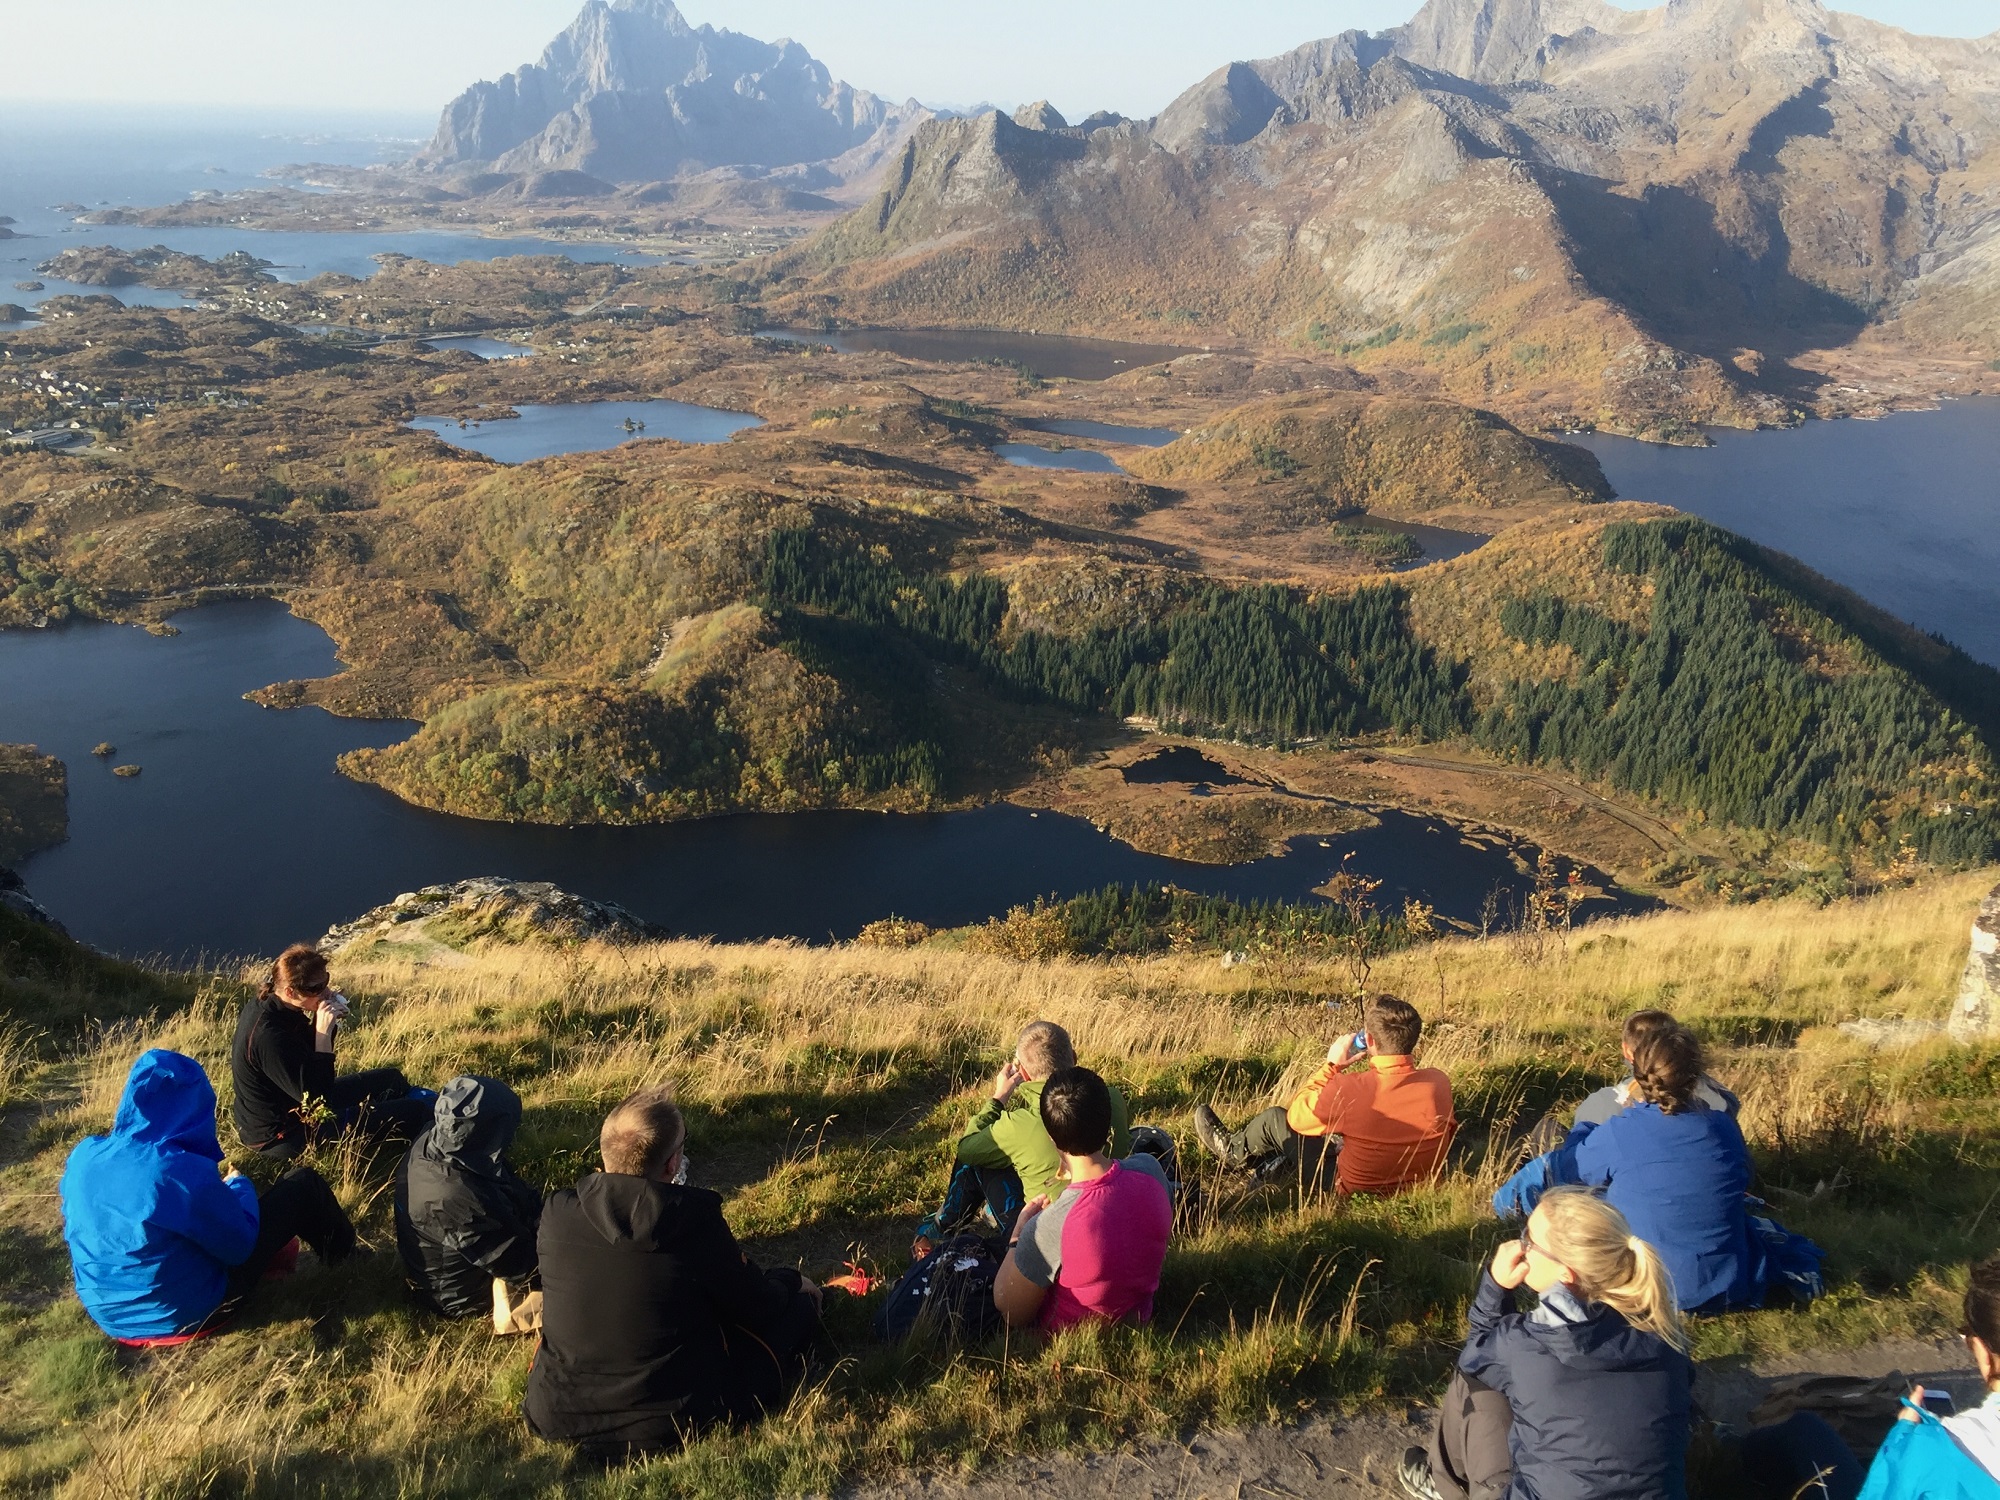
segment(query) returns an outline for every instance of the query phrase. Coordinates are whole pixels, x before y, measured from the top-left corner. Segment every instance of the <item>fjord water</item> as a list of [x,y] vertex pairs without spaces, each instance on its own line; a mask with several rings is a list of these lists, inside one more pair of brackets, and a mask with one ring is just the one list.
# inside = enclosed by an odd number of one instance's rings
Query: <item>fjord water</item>
[[1879,420],[1813,421],[1787,431],[1751,433],[1715,430],[1712,448],[1670,448],[1601,435],[1572,439],[1596,453],[1620,498],[1671,504],[1796,558],[1892,614],[1945,637],[1981,661],[2000,666],[2000,398],[1952,401],[1933,411],[1896,413]]
[[692,444],[720,443],[738,431],[763,425],[759,418],[742,413],[669,400],[609,401],[551,405],[521,404],[514,407],[516,417],[464,423],[450,418],[418,417],[406,425],[432,433],[452,446],[474,451],[507,465],[568,453],[604,451],[640,439],[669,438]]
[[[13,218],[12,238],[0,239],[0,300],[32,307],[54,295],[107,293],[130,305],[179,306],[186,300],[177,293],[138,286],[98,288],[57,281],[35,273],[32,267],[72,247],[91,245],[133,250],[158,245],[212,259],[241,250],[273,263],[271,274],[281,281],[303,281],[329,271],[366,279],[378,269],[377,255],[397,253],[444,264],[514,255],[566,255],[576,260],[650,263],[653,259],[618,243],[555,241],[537,237],[500,239],[449,231],[390,232],[335,228],[340,195],[328,194],[329,228],[299,233],[231,227],[172,228],[137,225],[77,225],[77,211],[173,204],[194,196],[273,187],[264,172],[299,161],[356,166],[402,158],[432,129],[429,119],[358,117],[332,121],[271,114],[202,110],[197,118],[171,109],[137,110],[0,103],[0,214]],[[40,292],[13,291],[13,282],[43,280]]]
[[[1006,806],[922,817],[851,813],[747,815],[663,827],[566,829],[476,822],[422,811],[337,774],[338,753],[402,740],[414,724],[336,718],[316,709],[265,710],[241,695],[271,681],[327,674],[338,667],[330,639],[274,602],[219,604],[176,616],[177,638],[102,623],[0,632],[0,740],[34,743],[69,765],[71,840],[23,864],[30,890],[81,938],[117,953],[179,957],[267,953],[425,884],[487,874],[542,881],[623,905],[674,930],[729,939],[850,937],[868,921],[894,913],[942,926],[973,921],[1042,895],[1071,895],[1113,884],[1155,880],[1238,898],[1306,900],[1352,850],[1356,869],[1385,879],[1379,903],[1395,911],[1408,893],[1472,922],[1495,886],[1519,894],[1525,879],[1505,848],[1464,840],[1438,820],[1390,813],[1379,827],[1339,839],[1298,839],[1287,856],[1221,869],[1139,854],[1078,820]],[[89,752],[101,740],[116,745],[116,757],[98,760]],[[112,764],[140,765],[138,778],[114,777]]]

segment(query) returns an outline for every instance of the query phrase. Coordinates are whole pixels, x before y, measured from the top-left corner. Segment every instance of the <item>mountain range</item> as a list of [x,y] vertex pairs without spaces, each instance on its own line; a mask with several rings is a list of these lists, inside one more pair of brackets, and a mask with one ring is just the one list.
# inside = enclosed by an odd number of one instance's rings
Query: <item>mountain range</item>
[[1679,0],[1639,13],[1588,0],[1430,0],[1407,26],[1376,36],[1354,30],[1271,59],[1225,65],[1144,123],[1097,119],[1079,127],[999,114],[927,122],[911,133],[874,199],[771,268],[766,293],[795,316],[856,321],[940,322],[1297,343],[1361,365],[1419,367],[1449,392],[1545,424],[1579,421],[1672,437],[1694,423],[1783,421],[1813,386],[1812,356],[1868,337],[1981,364],[2000,353],[2000,40],[1923,39],[1804,0]]

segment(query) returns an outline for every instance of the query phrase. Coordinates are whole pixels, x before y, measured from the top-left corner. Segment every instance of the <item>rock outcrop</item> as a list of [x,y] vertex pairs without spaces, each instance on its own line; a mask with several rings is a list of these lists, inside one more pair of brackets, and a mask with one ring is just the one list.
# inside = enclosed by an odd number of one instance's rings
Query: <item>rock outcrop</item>
[[58,921],[30,895],[22,878],[11,869],[0,867],[0,910],[5,910],[67,937],[68,933]]
[[803,188],[824,187],[876,168],[906,133],[931,114],[913,101],[898,106],[833,79],[826,68],[794,41],[768,43],[730,31],[690,26],[669,0],[589,0],[573,24],[547,48],[540,62],[468,89],[448,106],[420,165],[524,174],[571,173],[612,183],[640,183],[690,177],[718,169],[823,167]]
[[1969,956],[1947,1026],[1952,1039],[1966,1042],[2000,1036],[2000,888],[1996,888],[1984,903],[1973,925]]
[[65,841],[68,836],[67,807],[67,770],[60,758],[44,755],[33,745],[0,744],[0,864],[16,861]]
[[327,954],[379,940],[433,943],[448,947],[481,938],[512,942],[572,943],[594,941],[622,944],[664,939],[670,934],[622,907],[577,896],[548,883],[524,883],[497,877],[478,877],[401,894],[396,900],[329,930],[318,943]]

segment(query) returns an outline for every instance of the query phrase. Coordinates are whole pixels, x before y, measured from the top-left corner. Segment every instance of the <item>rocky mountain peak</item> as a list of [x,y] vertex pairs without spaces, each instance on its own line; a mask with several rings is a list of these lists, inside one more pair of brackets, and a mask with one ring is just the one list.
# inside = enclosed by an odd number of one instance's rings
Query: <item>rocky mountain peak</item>
[[1615,32],[1631,28],[1636,14],[1619,10],[1600,0],[1429,0],[1411,22],[1389,34],[1399,55],[1423,67],[1476,82],[1498,85],[1538,79],[1552,52],[1551,42],[1586,31]]
[[505,172],[582,172],[614,183],[673,179],[720,168],[787,168],[826,162],[823,186],[844,180],[846,164],[879,162],[926,113],[913,103],[899,108],[838,81],[804,47],[788,40],[768,42],[708,25],[691,26],[672,0],[588,0],[573,22],[547,46],[540,60],[494,81],[476,84],[448,105],[421,163],[438,168],[470,164]]

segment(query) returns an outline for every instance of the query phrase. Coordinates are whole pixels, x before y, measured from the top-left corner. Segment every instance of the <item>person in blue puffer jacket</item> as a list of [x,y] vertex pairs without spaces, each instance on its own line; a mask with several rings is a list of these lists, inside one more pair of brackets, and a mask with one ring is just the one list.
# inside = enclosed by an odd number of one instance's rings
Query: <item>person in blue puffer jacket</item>
[[[1550,1190],[1530,1217],[1521,1238],[1498,1247],[1468,1316],[1469,1332],[1428,1449],[1408,1449],[1399,1476],[1404,1489],[1417,1500],[1686,1500],[1686,1451],[1691,1429],[1693,1371],[1672,1286],[1661,1258],[1609,1204],[1583,1188]],[[1528,1314],[1515,1310],[1515,1292],[1524,1285],[1537,1293],[1540,1304]]]
[[1667,1263],[1683,1311],[1696,1314],[1764,1305],[1764,1262],[1753,1236],[1746,1196],[1752,1177],[1747,1144],[1735,1120],[1725,1111],[1698,1107],[1694,1096],[1704,1073],[1700,1041],[1684,1028],[1674,1025],[1643,1039],[1634,1050],[1632,1103],[1601,1124],[1574,1132],[1566,1146],[1530,1162],[1494,1196],[1495,1212],[1505,1219],[1527,1213],[1547,1187],[1574,1183],[1599,1189]]
[[61,1180],[60,1196],[77,1295],[98,1328],[123,1343],[171,1343],[210,1332],[231,1314],[293,1239],[303,1239],[330,1265],[353,1252],[356,1233],[329,1186],[311,1169],[294,1169],[261,1195],[247,1177],[218,1170],[224,1158],[216,1130],[216,1095],[199,1062],[180,1053],[156,1049],[142,1054],[131,1068],[110,1134],[86,1137],[71,1151]]

